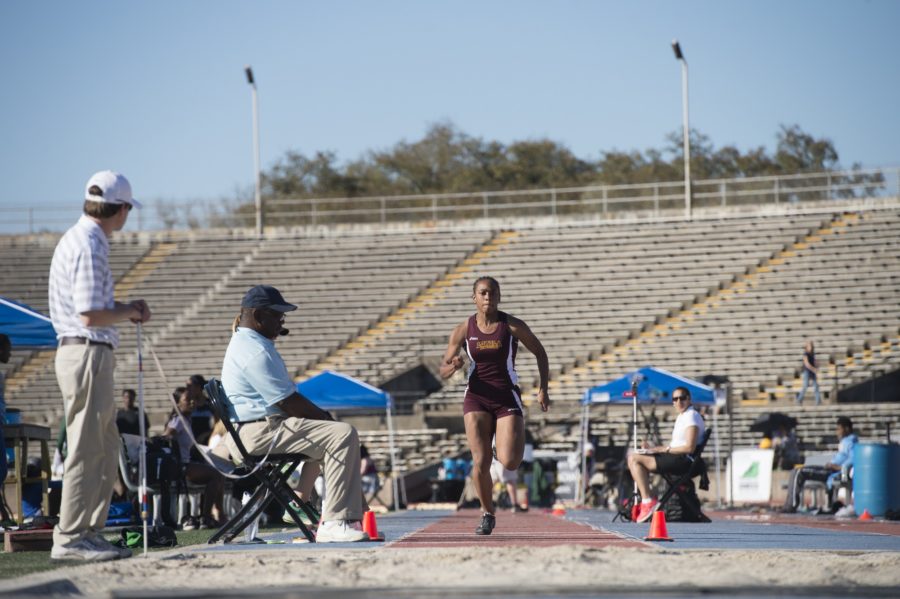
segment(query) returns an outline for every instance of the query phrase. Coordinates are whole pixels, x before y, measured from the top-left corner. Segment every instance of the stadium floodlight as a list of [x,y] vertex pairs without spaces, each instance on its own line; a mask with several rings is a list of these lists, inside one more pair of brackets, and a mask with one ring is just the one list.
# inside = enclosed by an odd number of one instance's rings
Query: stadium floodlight
[[256,227],[257,235],[261,237],[263,232],[263,216],[261,192],[260,157],[259,132],[258,95],[252,68],[249,65],[244,68],[248,84],[251,86],[252,92],[253,128],[254,159],[255,165],[255,193]]
[[672,46],[676,59],[681,62],[682,68],[683,131],[684,175],[685,203],[685,215],[686,219],[691,219],[691,190],[690,167],[690,142],[688,90],[688,66],[679,43],[675,38],[672,42]]

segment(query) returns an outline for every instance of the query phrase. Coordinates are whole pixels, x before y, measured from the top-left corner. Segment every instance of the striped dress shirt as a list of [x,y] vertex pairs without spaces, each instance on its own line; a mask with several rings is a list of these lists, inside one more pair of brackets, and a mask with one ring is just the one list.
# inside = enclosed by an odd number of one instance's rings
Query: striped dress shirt
[[116,327],[86,327],[80,319],[80,314],[88,311],[115,308],[114,283],[108,262],[109,242],[101,227],[89,217],[82,215],[78,222],[66,232],[57,245],[52,259],[49,280],[49,306],[51,319],[59,340],[65,337],[83,337],[95,341],[108,343],[117,348],[119,339]]

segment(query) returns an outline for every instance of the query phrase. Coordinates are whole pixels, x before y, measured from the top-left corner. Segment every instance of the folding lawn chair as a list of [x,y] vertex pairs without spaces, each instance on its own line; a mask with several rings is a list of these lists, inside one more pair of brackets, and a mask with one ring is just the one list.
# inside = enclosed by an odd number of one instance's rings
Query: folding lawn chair
[[701,511],[693,485],[692,479],[701,476],[700,488],[706,490],[709,486],[706,466],[702,454],[711,435],[712,429],[708,427],[693,452],[688,457],[692,462],[688,471],[681,475],[675,475],[660,473],[668,485],[667,490],[659,500],[658,510],[664,510],[667,503],[676,493],[679,497],[683,510],[686,510],[694,522],[710,522],[709,518]]
[[267,456],[252,456],[246,449],[228,416],[227,404],[228,400],[220,381],[212,377],[207,383],[205,387],[211,408],[215,416],[219,418],[239,451],[242,465],[253,472],[253,477],[259,484],[249,500],[208,540],[210,544],[221,541],[228,543],[238,535],[258,517],[274,499],[279,503],[310,542],[315,542],[315,536],[301,519],[296,506],[303,510],[312,523],[317,523],[317,518],[311,507],[306,503],[301,501],[287,483],[290,476],[301,462],[309,458],[301,454],[279,454],[271,453]]

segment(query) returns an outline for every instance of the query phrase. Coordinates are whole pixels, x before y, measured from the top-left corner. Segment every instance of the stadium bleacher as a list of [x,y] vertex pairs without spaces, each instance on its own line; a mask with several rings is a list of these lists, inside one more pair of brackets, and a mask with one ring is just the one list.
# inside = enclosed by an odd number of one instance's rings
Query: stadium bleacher
[[[298,380],[329,367],[380,385],[422,365],[433,371],[452,327],[471,314],[471,284],[479,274],[499,278],[503,295],[501,308],[525,320],[544,343],[551,360],[552,413],[531,415],[530,427],[545,443],[574,448],[580,399],[584,389],[650,363],[687,376],[727,375],[739,406],[734,411],[736,444],[751,443],[747,423],[761,410],[779,409],[802,415],[800,435],[810,447],[829,446],[834,415],[847,413],[858,422],[862,432],[877,437],[900,419],[900,403],[864,407],[834,403],[836,390],[900,368],[900,211],[896,207],[845,213],[837,208],[793,214],[598,224],[552,219],[484,226],[395,230],[357,229],[274,231],[261,240],[217,233],[117,234],[110,250],[118,299],[145,297],[155,315],[145,328],[145,394],[154,425],[160,425],[170,408],[168,393],[192,374],[217,375],[243,291],[261,281],[276,286],[301,309],[287,316],[290,335],[279,340],[279,348]],[[419,424],[399,431],[403,469],[417,468],[464,450],[464,439],[455,431],[429,426],[431,418],[460,415],[463,381],[457,377],[415,405]],[[0,238],[2,295],[46,311],[46,275],[57,235]],[[17,352],[7,367],[7,404],[22,409],[27,420],[56,427],[61,413],[51,352]],[[814,339],[823,369],[824,406],[794,407],[803,341]],[[136,347],[133,327],[121,327],[122,343],[118,353],[117,388],[136,386]],[[613,411],[595,423],[592,434],[615,443],[623,442],[628,418]],[[533,358],[522,347],[518,363],[525,398],[533,397],[537,374]],[[377,429],[362,434],[383,469],[388,452]],[[150,356],[151,348],[159,357],[166,380],[159,375]]]

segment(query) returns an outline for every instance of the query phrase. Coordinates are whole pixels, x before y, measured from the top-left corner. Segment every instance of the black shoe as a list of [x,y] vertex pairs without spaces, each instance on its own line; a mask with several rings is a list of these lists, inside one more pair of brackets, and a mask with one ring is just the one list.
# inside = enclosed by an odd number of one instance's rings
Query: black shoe
[[475,533],[478,535],[490,535],[495,526],[495,515],[488,513],[484,513],[482,517],[481,523],[476,529]]
[[514,513],[523,513],[528,511],[528,507],[518,505],[514,505],[510,510]]

